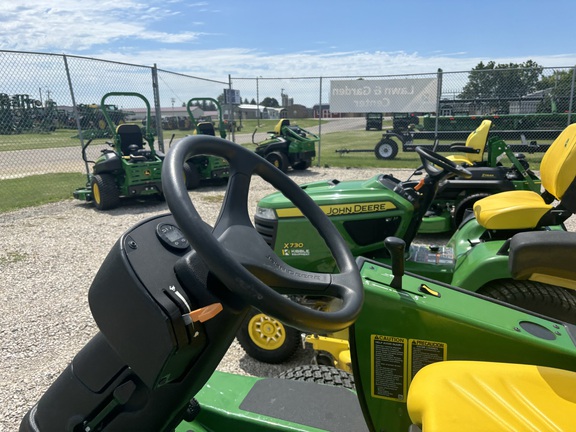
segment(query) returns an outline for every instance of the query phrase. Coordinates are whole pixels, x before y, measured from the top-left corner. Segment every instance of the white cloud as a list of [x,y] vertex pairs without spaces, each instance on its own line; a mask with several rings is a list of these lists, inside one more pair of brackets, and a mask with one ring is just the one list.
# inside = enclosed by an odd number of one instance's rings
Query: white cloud
[[65,51],[77,53],[99,46],[109,44],[122,39],[157,41],[167,44],[189,42],[198,38],[199,34],[190,31],[175,33],[153,31],[149,28],[151,24],[180,13],[165,7],[149,6],[148,1],[126,0],[121,2],[108,0],[97,1],[93,0],[85,0],[81,2],[74,0],[60,0],[56,2],[45,0],[28,0],[24,3],[4,1],[0,5],[0,46],[13,50],[61,52]]

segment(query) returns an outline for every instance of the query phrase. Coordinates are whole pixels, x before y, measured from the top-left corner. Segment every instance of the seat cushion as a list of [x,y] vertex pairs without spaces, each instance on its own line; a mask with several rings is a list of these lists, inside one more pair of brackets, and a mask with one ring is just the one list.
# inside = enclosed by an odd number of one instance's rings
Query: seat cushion
[[417,373],[409,389],[407,401],[409,414],[413,423],[421,426],[423,431],[492,431],[573,431],[576,423],[576,372],[538,366],[500,363],[465,361],[447,361],[432,364],[425,367]]
[[503,192],[492,195],[477,201],[474,205],[474,213],[479,224],[487,229],[528,229],[537,227],[540,220],[553,206],[545,203],[543,199],[538,193],[531,191],[525,191],[515,190],[513,191]]

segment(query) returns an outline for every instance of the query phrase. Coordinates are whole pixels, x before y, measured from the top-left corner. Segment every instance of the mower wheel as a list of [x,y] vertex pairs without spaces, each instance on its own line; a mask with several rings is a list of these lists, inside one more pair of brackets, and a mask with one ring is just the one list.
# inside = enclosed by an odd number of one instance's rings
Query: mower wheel
[[384,138],[378,143],[374,149],[376,158],[381,159],[387,160],[391,160],[395,158],[398,153],[398,147],[397,143],[393,140],[389,138]]
[[283,363],[293,356],[296,351],[301,344],[301,332],[291,327],[288,327],[273,318],[254,309],[250,312],[245,320],[242,324],[236,336],[239,343],[246,353],[251,357],[257,360],[265,363],[276,364]]
[[196,189],[200,184],[200,175],[197,168],[192,164],[188,162],[183,164],[184,174],[187,189],[190,190]]
[[478,293],[543,315],[561,320],[569,323],[576,324],[576,295],[571,290],[556,286],[528,280],[501,279],[492,281],[487,284],[478,291]]
[[472,209],[476,201],[477,201],[491,195],[490,193],[475,193],[477,194],[472,194],[465,197],[455,206],[454,210],[454,214],[453,218],[455,227],[458,228],[463,220],[467,209]]
[[316,383],[351,389],[355,389],[355,383],[353,375],[345,371],[336,368],[332,366],[316,365],[303,365],[285,371],[279,374],[277,378],[299,381],[317,382]]
[[97,174],[92,177],[91,184],[92,195],[95,205],[98,210],[106,210],[114,208],[118,206],[120,202],[120,195],[115,181],[113,175],[109,174]]
[[303,161],[299,161],[293,164],[292,167],[295,170],[304,170],[308,169],[311,165],[311,160],[301,160]]
[[265,159],[277,168],[283,172],[287,172],[289,164],[288,157],[284,153],[278,152],[271,152],[265,156]]

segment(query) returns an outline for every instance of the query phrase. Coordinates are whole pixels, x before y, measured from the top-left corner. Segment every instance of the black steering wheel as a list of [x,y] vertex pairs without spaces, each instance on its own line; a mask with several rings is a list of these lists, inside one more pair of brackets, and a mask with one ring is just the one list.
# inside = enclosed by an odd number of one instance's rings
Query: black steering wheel
[[[363,301],[363,286],[356,263],[347,245],[335,227],[324,213],[302,189],[281,171],[255,153],[235,143],[216,137],[204,135],[197,135],[185,138],[170,148],[163,163],[162,176],[163,189],[167,203],[177,223],[192,247],[215,276],[230,290],[242,298],[249,304],[289,325],[308,332],[333,332],[350,326],[360,312]],[[326,243],[336,262],[340,273],[332,274],[301,271],[286,264],[277,256],[253,226],[248,211],[248,196],[252,175],[258,175],[291,200],[317,230]],[[199,154],[219,156],[227,160],[230,165],[230,175],[226,192],[219,217],[212,230],[201,218],[190,199],[182,172],[184,161]],[[291,300],[286,294],[292,294],[335,297],[341,300],[341,308],[334,311],[321,311],[312,309]]]
[[[468,179],[472,177],[472,173],[462,165],[457,164],[449,159],[433,151],[418,145],[415,149],[422,161],[424,168],[430,177],[434,178],[441,177],[449,173],[465,179]],[[439,166],[442,170],[438,169]]]

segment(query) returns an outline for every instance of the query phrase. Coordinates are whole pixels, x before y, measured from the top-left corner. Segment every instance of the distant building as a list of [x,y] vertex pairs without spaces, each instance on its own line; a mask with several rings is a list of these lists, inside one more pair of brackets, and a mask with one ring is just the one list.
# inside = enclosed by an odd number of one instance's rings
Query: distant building
[[242,120],[249,119],[257,119],[259,113],[261,119],[276,119],[285,118],[285,115],[283,116],[286,110],[282,107],[278,108],[266,107],[261,105],[251,104],[242,104],[238,106],[238,113]]

